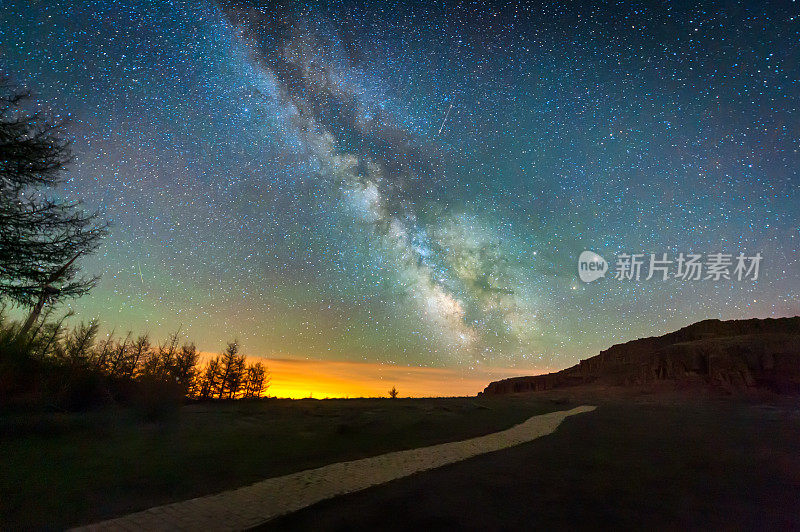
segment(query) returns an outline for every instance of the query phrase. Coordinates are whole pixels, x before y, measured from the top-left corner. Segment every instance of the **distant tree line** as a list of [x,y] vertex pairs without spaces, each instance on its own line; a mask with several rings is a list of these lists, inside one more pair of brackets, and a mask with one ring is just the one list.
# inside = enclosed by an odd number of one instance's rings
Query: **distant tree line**
[[230,342],[223,353],[201,364],[199,352],[194,343],[181,343],[177,332],[161,343],[153,343],[147,335],[118,337],[112,334],[104,338],[99,338],[99,324],[96,320],[69,328],[63,324],[68,315],[56,320],[49,319],[51,312],[20,340],[19,334],[20,324],[6,319],[4,311],[0,310],[0,400],[39,400],[59,408],[80,409],[110,402],[163,401],[260,398],[265,394],[269,386],[269,372],[262,362],[247,362],[236,342]]
[[263,363],[259,362],[246,364],[244,355],[239,354],[239,347],[237,343],[233,342],[228,345],[224,353],[209,360],[195,380],[196,386],[193,390],[193,395],[200,399],[209,399],[213,398],[222,399],[250,398],[261,397],[263,393],[269,386],[269,378],[267,370]]

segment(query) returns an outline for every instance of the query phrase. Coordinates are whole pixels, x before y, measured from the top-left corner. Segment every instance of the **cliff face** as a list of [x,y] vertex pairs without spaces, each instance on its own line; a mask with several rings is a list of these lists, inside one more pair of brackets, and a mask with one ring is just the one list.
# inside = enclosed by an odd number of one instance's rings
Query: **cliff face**
[[529,392],[587,384],[622,386],[644,385],[659,381],[696,382],[733,391],[759,388],[787,394],[800,394],[800,316],[794,318],[737,320],[730,321],[710,320],[699,322],[667,335],[636,340],[614,346],[568,369],[546,375],[512,378],[493,382],[482,392],[487,395]]

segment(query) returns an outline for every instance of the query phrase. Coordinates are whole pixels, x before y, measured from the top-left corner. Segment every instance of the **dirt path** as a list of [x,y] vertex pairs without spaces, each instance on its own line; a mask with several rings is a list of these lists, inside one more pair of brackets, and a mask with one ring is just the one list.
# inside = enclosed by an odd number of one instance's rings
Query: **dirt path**
[[242,488],[149,509],[119,518],[91,525],[77,530],[194,530],[201,529],[205,532],[221,530],[240,530],[258,525],[278,516],[289,513],[333,497],[361,490],[420,472],[436,468],[482,454],[515,446],[552,433],[566,417],[594,410],[595,406],[581,406],[574,409],[535,416],[512,428],[476,438],[385,454],[365,459],[339,463],[266,480]]

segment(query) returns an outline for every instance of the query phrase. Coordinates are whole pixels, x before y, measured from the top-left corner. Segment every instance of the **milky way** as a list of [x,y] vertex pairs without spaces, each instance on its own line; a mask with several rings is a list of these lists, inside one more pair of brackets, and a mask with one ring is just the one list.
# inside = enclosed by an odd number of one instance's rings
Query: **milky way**
[[[108,328],[163,335],[178,327],[205,350],[217,350],[234,337],[252,354],[470,367],[485,365],[548,369],[568,365],[616,342],[666,332],[700,319],[778,316],[800,314],[800,177],[800,45],[797,7],[710,3],[588,5],[580,2],[544,5],[482,2],[152,2],[125,0],[118,2],[4,2],[0,8],[0,68],[37,95],[43,108],[67,120],[76,156],[64,194],[100,208],[114,225],[100,252],[82,265],[103,278],[92,294],[71,304],[80,317],[99,316]],[[590,249],[611,260],[621,253],[763,253],[758,281],[602,280],[586,285],[577,278],[577,256]]]
[[437,339],[444,342],[445,352],[457,357],[475,356],[478,348],[491,353],[493,342],[482,341],[484,335],[509,336],[522,343],[514,350],[532,348],[523,342],[535,333],[535,315],[515,295],[515,282],[498,250],[496,237],[486,228],[477,236],[475,225],[464,226],[459,217],[450,215],[445,205],[432,224],[421,222],[419,212],[434,209],[443,201],[432,194],[426,184],[438,178],[435,150],[393,123],[377,105],[371,105],[358,96],[365,91],[357,84],[356,66],[343,59],[334,37],[323,43],[310,27],[307,10],[299,8],[280,10],[273,6],[260,8],[229,3],[223,9],[254,60],[265,74],[270,91],[289,107],[285,112],[298,129],[304,144],[319,164],[319,173],[337,185],[353,210],[383,241],[385,250],[398,264],[398,273],[410,297],[418,303],[420,315],[434,326]]

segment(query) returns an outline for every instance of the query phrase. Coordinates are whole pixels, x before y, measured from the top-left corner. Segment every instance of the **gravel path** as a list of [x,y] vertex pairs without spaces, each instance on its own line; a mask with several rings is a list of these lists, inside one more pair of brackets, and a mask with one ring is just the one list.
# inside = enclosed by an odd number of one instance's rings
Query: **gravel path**
[[280,477],[272,478],[242,488],[162,506],[84,527],[76,530],[202,530],[206,532],[228,530],[241,530],[258,525],[278,516],[295,511],[326,499],[353,492],[480,455],[518,445],[552,433],[566,417],[594,410],[595,406],[581,406],[573,409],[535,416],[512,428],[476,438],[385,454],[365,459],[337,463]]

